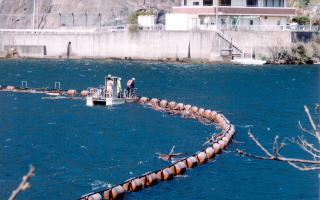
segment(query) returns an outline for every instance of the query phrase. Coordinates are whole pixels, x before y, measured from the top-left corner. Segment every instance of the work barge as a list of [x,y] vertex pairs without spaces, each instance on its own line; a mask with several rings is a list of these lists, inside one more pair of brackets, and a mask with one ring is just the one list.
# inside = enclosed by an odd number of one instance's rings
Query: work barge
[[[166,167],[153,171],[147,172],[140,176],[131,178],[123,182],[101,190],[84,195],[76,200],[115,200],[123,198],[126,193],[131,192],[135,192],[144,188],[155,185],[160,181],[167,181],[171,180],[176,176],[184,174],[188,169],[196,167],[198,165],[205,164],[208,160],[213,158],[229,145],[235,133],[235,128],[227,118],[221,113],[217,111],[203,108],[173,101],[148,97],[142,97],[136,96],[129,101],[134,102],[149,106],[155,110],[171,114],[180,115],[186,118],[193,118],[201,122],[211,123],[221,130],[219,133],[213,134],[206,147],[186,157],[180,159]],[[62,95],[68,98],[74,98],[86,100],[88,97],[92,97],[90,94],[90,88],[87,90],[76,90],[70,89],[68,90],[36,88],[5,86],[6,87],[0,85],[0,91],[11,92],[18,92],[41,93],[52,95]]]

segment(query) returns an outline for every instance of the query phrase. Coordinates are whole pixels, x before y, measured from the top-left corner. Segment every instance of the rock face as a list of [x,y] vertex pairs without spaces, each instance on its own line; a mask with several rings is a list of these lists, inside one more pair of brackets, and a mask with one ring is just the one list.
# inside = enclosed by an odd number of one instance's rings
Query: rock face
[[[72,27],[81,28],[88,27],[93,28],[109,26],[126,23],[127,16],[134,11],[141,9],[149,9],[149,0],[35,0],[36,4],[35,9],[35,28],[51,28]],[[33,28],[33,13],[34,7],[33,0],[0,0],[0,28]],[[159,17],[164,13],[169,11],[172,6],[176,6],[180,4],[180,0],[151,0],[151,10],[155,12],[160,13]]]

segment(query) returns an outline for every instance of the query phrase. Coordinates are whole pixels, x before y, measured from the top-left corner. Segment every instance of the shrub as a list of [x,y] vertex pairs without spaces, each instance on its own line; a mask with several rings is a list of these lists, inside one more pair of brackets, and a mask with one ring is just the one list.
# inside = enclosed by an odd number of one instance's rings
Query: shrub
[[299,25],[303,25],[311,23],[310,22],[310,18],[305,16],[297,16],[292,19],[293,22],[297,22]]
[[135,33],[139,31],[139,26],[136,24],[133,24],[129,25],[128,29],[129,33]]
[[138,13],[136,12],[134,12],[130,14],[127,19],[127,23],[130,24],[138,24]]

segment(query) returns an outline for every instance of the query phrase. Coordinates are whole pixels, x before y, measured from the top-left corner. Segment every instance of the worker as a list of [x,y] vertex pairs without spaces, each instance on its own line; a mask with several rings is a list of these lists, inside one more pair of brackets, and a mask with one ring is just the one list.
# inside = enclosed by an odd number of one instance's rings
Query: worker
[[127,81],[127,94],[128,96],[132,96],[134,91],[135,85],[134,86],[135,78],[133,78]]
[[106,93],[106,97],[111,97],[113,85],[114,84],[112,79],[110,74],[109,76],[108,74],[107,84]]
[[122,90],[121,83],[121,78],[118,78],[117,81],[117,94],[118,98],[121,98],[121,88]]

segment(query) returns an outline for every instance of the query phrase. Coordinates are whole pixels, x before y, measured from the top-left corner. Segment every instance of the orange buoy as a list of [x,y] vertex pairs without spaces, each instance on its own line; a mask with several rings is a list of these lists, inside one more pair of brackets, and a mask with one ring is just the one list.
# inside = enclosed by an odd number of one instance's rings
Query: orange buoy
[[157,180],[163,180],[163,174],[162,170],[160,170],[156,173],[157,177]]
[[131,180],[130,182],[131,179],[127,180],[122,186],[123,187],[125,191],[130,191]]
[[210,119],[211,119],[211,110],[207,109],[206,111],[205,109],[204,116],[205,118]]
[[228,133],[229,133],[233,136],[235,132],[235,130],[234,125],[231,125],[230,129]]
[[163,180],[169,180],[173,179],[174,171],[173,173],[172,169],[168,168],[166,168],[162,170],[163,174]]
[[169,107],[172,109],[175,107],[177,103],[173,101],[172,101],[170,102],[169,103]]
[[211,111],[211,116],[210,117],[213,122],[215,122],[217,114],[219,114],[215,111]]
[[77,91],[73,89],[71,89],[67,91],[67,95],[76,95],[77,93]]
[[199,116],[203,116],[204,112],[204,109],[202,108],[200,108],[197,113]]
[[182,103],[178,103],[176,106],[178,110],[182,111],[184,108],[184,104]]
[[155,98],[152,98],[150,101],[151,104],[154,105],[158,105],[159,104],[159,100]]
[[142,188],[142,184],[140,179],[136,178],[138,179],[135,179],[131,180],[131,185],[130,183],[131,186],[130,191],[137,191],[141,189]]
[[184,108],[187,112],[188,111],[190,110],[192,106],[188,104],[184,106]]
[[225,136],[221,139],[224,141],[228,144],[230,139],[226,136]]
[[175,174],[178,175],[183,174],[186,170],[186,166],[184,162],[179,162],[174,165],[175,170]]
[[148,98],[146,97],[141,97],[139,100],[140,103],[146,103],[148,100]]
[[124,189],[122,186],[119,185],[117,186],[113,188],[112,187],[111,194],[112,200],[114,200],[122,198],[124,195],[125,190]]
[[212,146],[214,150],[214,151],[216,154],[220,152],[221,148],[219,144],[218,143],[214,143]]
[[219,139],[218,144],[220,144],[221,149],[224,149],[227,145],[227,143],[225,141],[221,140],[220,141]]
[[213,148],[211,147],[207,147],[209,148],[206,148],[205,152],[208,158],[210,159],[214,157],[215,156],[215,152]]
[[192,108],[191,106],[191,110],[194,114],[195,113],[198,111],[198,107],[194,106]]
[[106,190],[105,190],[103,194],[104,199],[108,200],[111,199],[112,196],[111,191],[110,189]]
[[168,102],[165,100],[161,100],[160,102],[160,106],[164,108],[167,106]]
[[15,90],[15,87],[13,86],[8,85],[6,88],[7,90],[11,91]]
[[189,157],[188,157],[186,161],[186,163],[188,168],[192,168],[196,166],[197,164],[197,159],[193,156]]
[[148,185],[147,184],[147,175],[140,177],[140,179],[142,186]]
[[153,185],[157,183],[157,177],[156,173],[150,173],[152,174],[148,174],[147,177],[146,175],[147,179],[146,185],[149,186]]
[[102,196],[98,193],[91,195],[88,197],[88,200],[102,200]]
[[177,175],[175,169],[174,165],[173,165],[169,167],[172,171],[174,176]]
[[203,152],[199,152],[196,156],[198,162],[201,163],[205,163],[207,161],[207,157],[206,153]]
[[223,122],[223,118],[222,118],[220,113],[218,114],[217,115],[215,119],[215,121],[218,125],[219,124]]
[[224,130],[228,130],[229,126],[225,121],[223,121],[219,123],[219,126]]
[[84,97],[88,95],[88,91],[84,90],[82,91],[81,91],[80,95]]
[[229,141],[230,141],[233,135],[230,131],[228,132],[227,133],[225,137],[227,137]]

